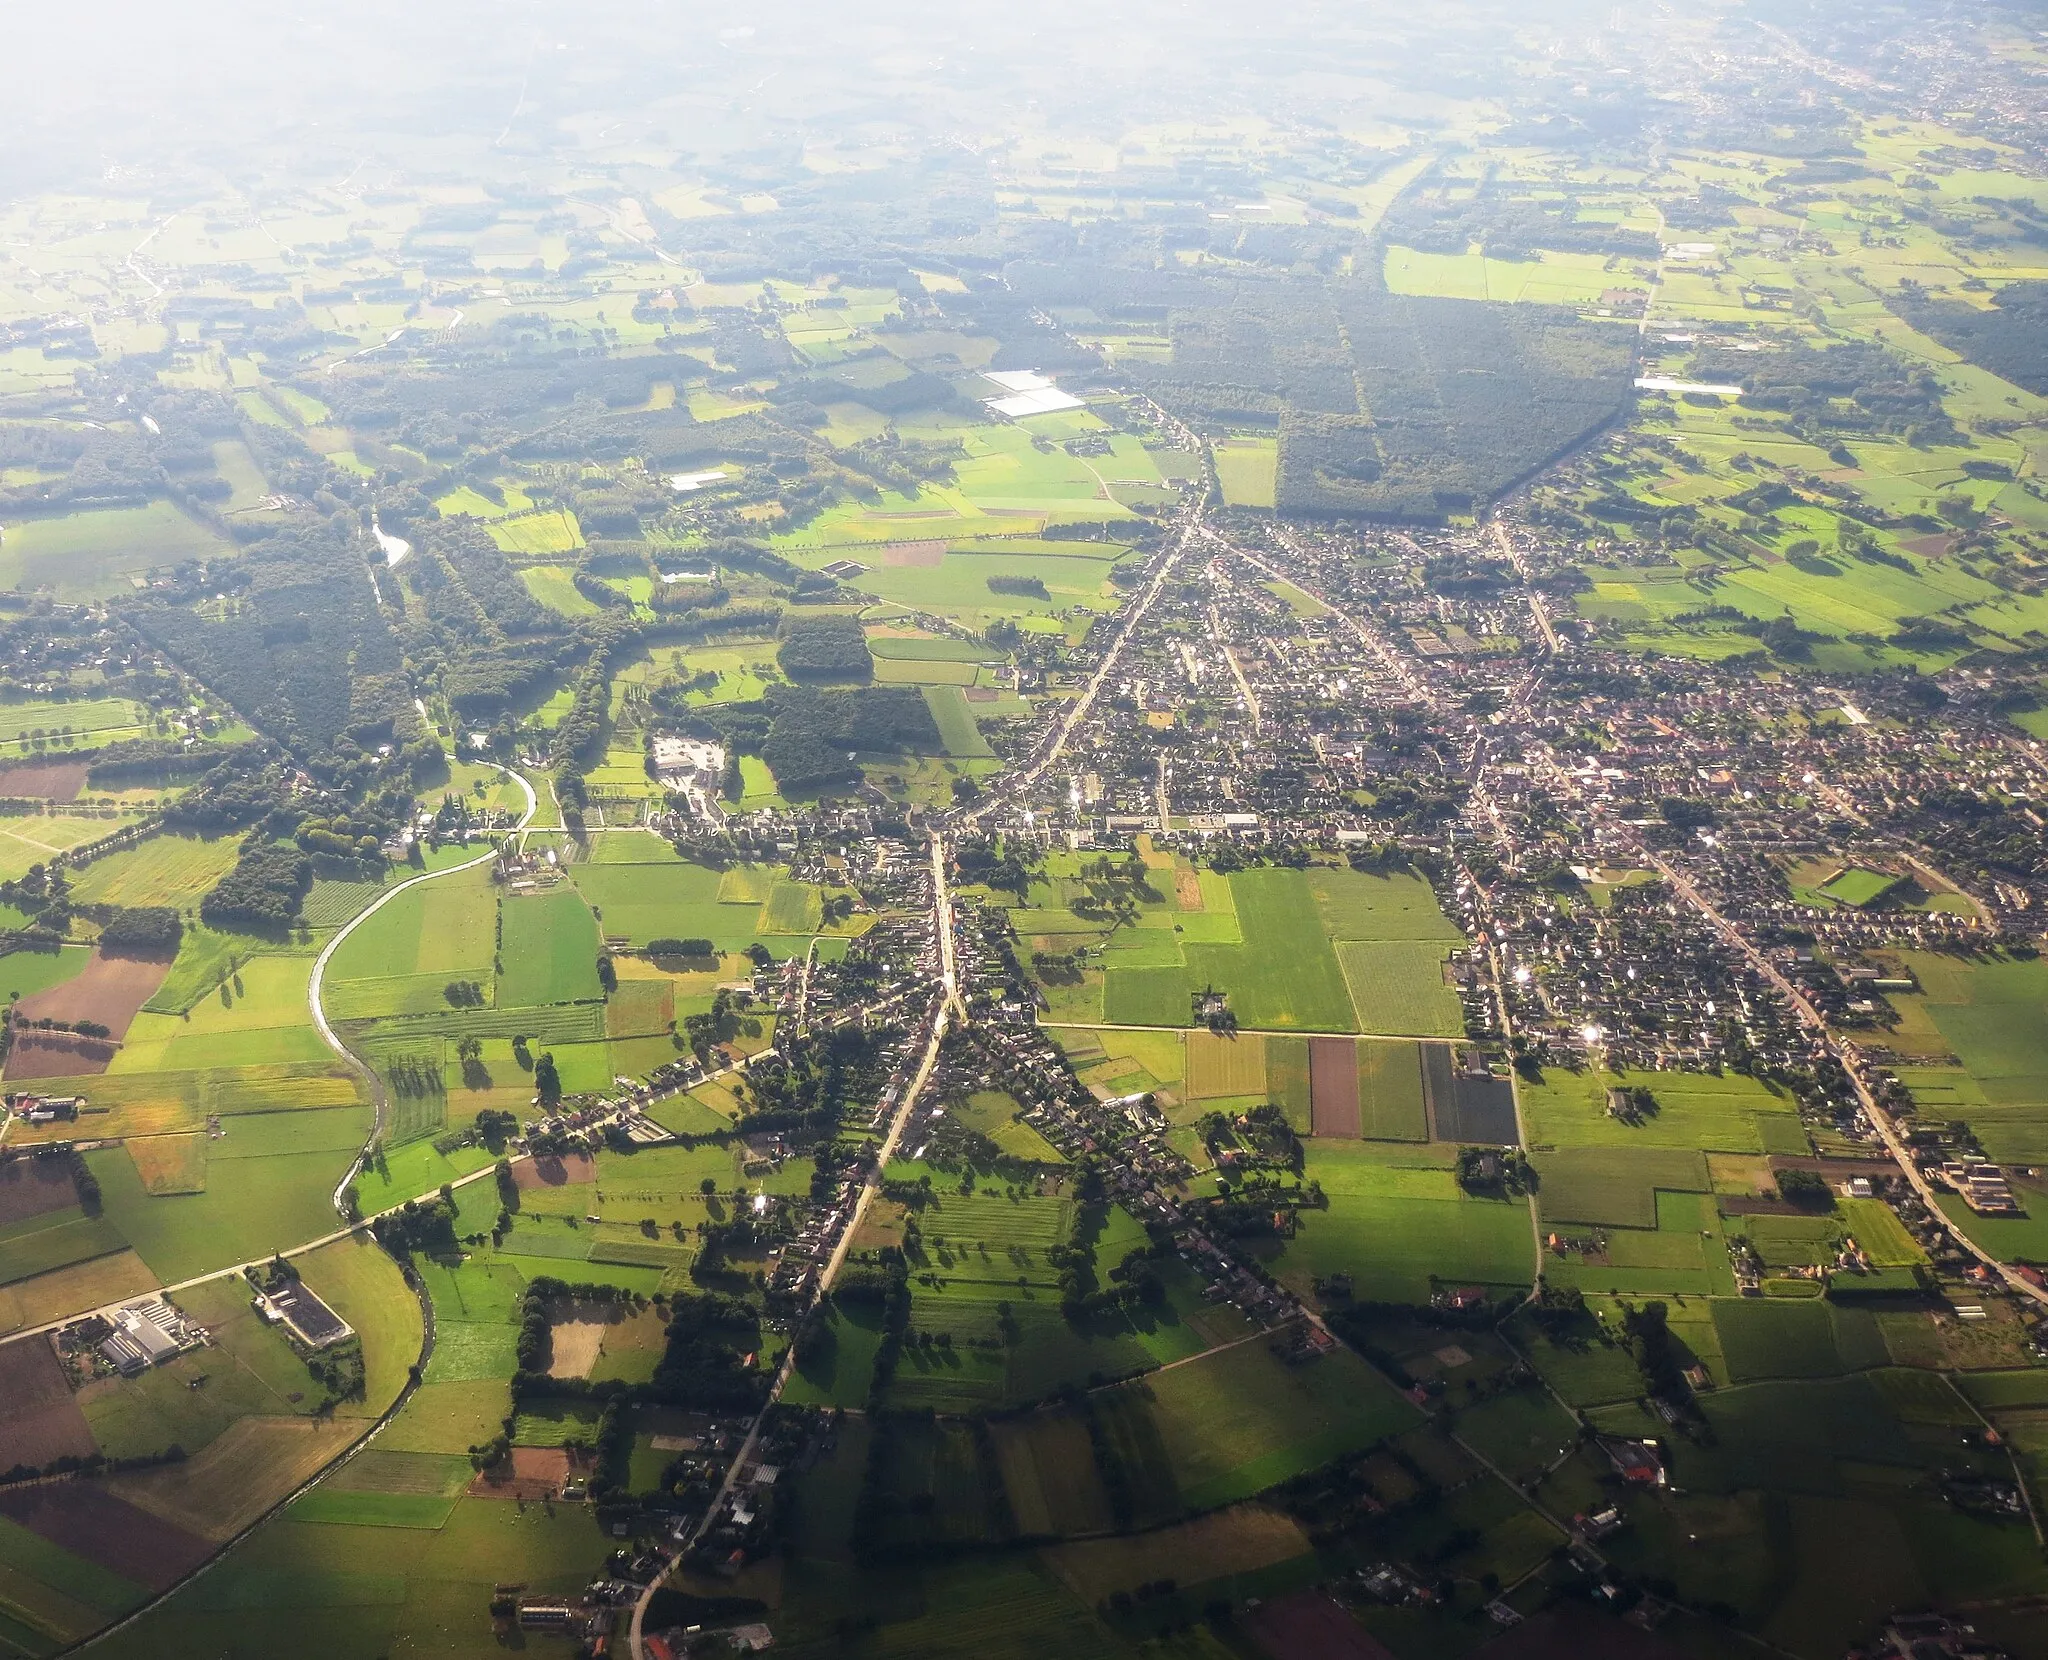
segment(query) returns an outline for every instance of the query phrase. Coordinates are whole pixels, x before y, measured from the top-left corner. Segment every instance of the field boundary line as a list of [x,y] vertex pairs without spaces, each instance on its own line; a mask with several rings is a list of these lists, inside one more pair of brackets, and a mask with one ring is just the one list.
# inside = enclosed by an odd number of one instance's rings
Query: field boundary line
[[[1425,1036],[1371,1032],[1357,1032],[1308,1028],[1281,1029],[1240,1027],[1217,1036],[1228,1037],[1328,1037],[1353,1038],[1376,1042],[1454,1045],[1461,1044],[1471,1045],[1473,1040],[1465,1037]],[[1038,1026],[1052,1030],[1097,1030],[1119,1032],[1208,1033],[1210,1028],[1203,1026],[1179,1026],[1070,1021],[1039,1021]]]

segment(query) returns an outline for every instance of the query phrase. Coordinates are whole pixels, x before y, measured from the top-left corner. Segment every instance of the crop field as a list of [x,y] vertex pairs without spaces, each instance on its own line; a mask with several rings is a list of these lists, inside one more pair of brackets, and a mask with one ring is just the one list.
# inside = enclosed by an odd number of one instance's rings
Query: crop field
[[1425,1302],[1436,1283],[1527,1287],[1535,1270],[1528,1212],[1523,1202],[1474,1198],[1459,1191],[1447,1158],[1430,1148],[1402,1148],[1389,1144],[1316,1140],[1309,1143],[1304,1175],[1319,1182],[1328,1199],[1328,1209],[1301,1211],[1293,1237],[1255,1247],[1272,1274],[1299,1295],[1310,1296],[1314,1280],[1337,1273],[1351,1273],[1358,1300]]
[[150,838],[139,845],[91,862],[73,880],[73,892],[80,902],[128,907],[165,905],[183,908],[194,904],[235,864],[238,842],[230,836],[210,840],[191,836],[166,834]]
[[508,1007],[586,1000],[601,995],[595,965],[601,946],[597,922],[576,890],[560,886],[542,895],[509,898],[502,902],[504,972],[498,983],[498,1003]]
[[964,695],[958,686],[926,686],[923,696],[938,728],[945,755],[955,758],[988,758],[994,753],[982,736]]
[[1430,1138],[1424,1097],[1420,1045],[1361,1041],[1356,1047],[1362,1134],[1368,1139],[1420,1142]]
[[1418,1417],[1414,1408],[1351,1352],[1342,1350],[1291,1368],[1260,1343],[1250,1341],[1091,1397],[1092,1408],[1138,1502],[1140,1515],[1208,1510],[1255,1495],[1290,1477],[1410,1427]]
[[1220,1097],[1242,1097],[1265,1094],[1267,1085],[1266,1039],[1255,1035],[1219,1035],[1192,1030],[1185,1039],[1185,1069],[1182,1094],[1190,1101],[1202,1101]]

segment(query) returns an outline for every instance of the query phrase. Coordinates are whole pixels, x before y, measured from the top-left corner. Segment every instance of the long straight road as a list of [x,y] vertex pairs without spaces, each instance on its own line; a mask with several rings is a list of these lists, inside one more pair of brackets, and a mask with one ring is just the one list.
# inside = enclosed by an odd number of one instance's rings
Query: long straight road
[[1003,791],[992,791],[981,804],[962,814],[960,822],[971,825],[995,810],[1008,795],[1024,791],[1056,763],[1087,715],[1132,634],[1154,604],[1197,531],[1203,528],[1201,515],[1207,501],[1206,492],[1185,509],[1172,547],[1138,600],[1122,613],[1117,633],[1079,697],[1070,706],[1045,753],[1015,774],[1003,774]]
[[[954,1013],[967,1017],[957,989],[957,972],[951,938],[952,916],[951,897],[946,881],[943,837],[935,832],[931,838],[934,922],[939,934],[942,989],[932,1011],[931,1028],[920,1062],[897,1103],[871,1165],[855,1193],[854,1202],[814,1288],[806,1312],[817,1307],[830,1293],[917,1103],[935,1069]],[[783,1356],[763,1406],[754,1419],[716,1494],[695,1528],[670,1552],[663,1569],[636,1599],[629,1628],[630,1660],[644,1660],[644,1621],[653,1596],[709,1528],[753,1457],[766,1416],[778,1401],[795,1364],[794,1343]]]

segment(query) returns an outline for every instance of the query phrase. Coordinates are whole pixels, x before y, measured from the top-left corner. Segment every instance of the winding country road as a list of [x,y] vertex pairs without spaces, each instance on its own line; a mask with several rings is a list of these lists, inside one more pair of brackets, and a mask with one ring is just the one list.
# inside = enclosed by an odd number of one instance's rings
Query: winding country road
[[[469,860],[415,876],[385,890],[374,901],[340,927],[315,957],[308,984],[307,999],[311,1019],[323,1042],[366,1084],[375,1111],[370,1136],[335,1188],[332,1200],[338,1212],[343,1210],[343,1194],[388,1126],[389,1094],[374,1068],[353,1052],[334,1029],[322,1005],[326,969],[335,952],[359,927],[401,894],[423,884],[473,869],[497,857],[498,847],[495,840],[485,852]],[[538,798],[531,784],[521,775],[501,766],[497,768],[520,787],[526,799],[525,811],[511,832],[523,833],[537,812]]]

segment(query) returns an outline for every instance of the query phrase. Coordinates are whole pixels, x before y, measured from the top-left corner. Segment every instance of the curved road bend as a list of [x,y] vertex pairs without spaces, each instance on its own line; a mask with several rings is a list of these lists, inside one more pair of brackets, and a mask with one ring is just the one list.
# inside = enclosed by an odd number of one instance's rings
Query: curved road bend
[[[331,1199],[337,1212],[343,1209],[342,1193],[357,1174],[387,1127],[389,1095],[375,1069],[349,1049],[330,1024],[323,1005],[324,974],[334,953],[356,930],[392,900],[418,885],[479,867],[497,856],[498,842],[494,839],[490,848],[476,858],[412,877],[387,889],[336,931],[316,956],[308,982],[307,1001],[313,1023],[324,1043],[366,1083],[375,1113],[369,1139],[338,1183]],[[520,786],[526,801],[525,811],[510,833],[522,834],[537,812],[538,799],[532,785],[521,775],[503,767],[496,768]]]

